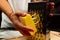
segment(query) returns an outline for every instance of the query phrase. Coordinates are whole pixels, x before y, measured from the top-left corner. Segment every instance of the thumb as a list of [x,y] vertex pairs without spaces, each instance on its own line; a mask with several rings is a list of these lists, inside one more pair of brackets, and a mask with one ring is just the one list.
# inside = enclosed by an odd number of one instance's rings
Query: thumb
[[15,15],[24,17],[24,15],[25,17],[27,13],[21,12],[22,11],[17,11],[15,14]]

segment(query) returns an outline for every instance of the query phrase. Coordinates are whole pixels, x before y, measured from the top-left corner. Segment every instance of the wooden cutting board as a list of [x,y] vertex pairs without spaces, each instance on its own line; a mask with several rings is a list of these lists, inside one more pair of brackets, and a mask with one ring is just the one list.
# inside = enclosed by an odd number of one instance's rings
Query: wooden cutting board
[[53,40],[60,40],[60,32],[52,31],[50,31],[50,39]]

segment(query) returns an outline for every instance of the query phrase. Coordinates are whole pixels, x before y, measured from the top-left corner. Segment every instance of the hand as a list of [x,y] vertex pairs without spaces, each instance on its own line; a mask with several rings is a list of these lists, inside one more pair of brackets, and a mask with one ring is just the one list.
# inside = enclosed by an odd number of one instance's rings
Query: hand
[[9,18],[12,22],[15,28],[19,31],[24,35],[27,36],[31,36],[29,33],[29,31],[33,31],[33,30],[25,26],[20,22],[19,17],[20,16],[25,16],[26,14],[25,12],[23,15],[23,12],[16,12],[16,14],[14,14],[12,9],[10,5],[7,0],[0,0],[0,8]]
[[25,36],[33,36],[31,35],[30,35],[29,31],[33,32],[33,30],[32,29],[27,27],[28,26],[24,26],[21,22],[20,23],[19,16],[24,16],[22,17],[26,16],[26,13],[24,13],[19,11],[14,14],[13,12],[10,16],[10,18],[15,28],[19,31]]

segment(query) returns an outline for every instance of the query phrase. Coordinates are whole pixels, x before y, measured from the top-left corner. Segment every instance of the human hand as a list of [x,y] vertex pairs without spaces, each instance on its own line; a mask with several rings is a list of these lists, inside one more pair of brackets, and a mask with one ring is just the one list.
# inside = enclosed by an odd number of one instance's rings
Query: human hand
[[[33,29],[27,27],[22,24],[19,19],[19,16],[25,16],[27,14],[22,12],[17,12],[14,14],[12,9],[10,5],[7,0],[0,0],[0,8],[9,18],[13,24],[16,29],[24,35],[27,36],[31,36],[29,32],[29,31],[33,31]],[[4,4],[4,5],[3,6],[3,4]]]
[[14,14],[13,12],[10,16],[11,17],[9,17],[13,24],[15,28],[25,36],[33,36],[31,35],[30,35],[29,31],[33,32],[33,29],[29,28],[26,26],[25,26],[20,22],[19,17],[20,16],[24,16],[22,17],[26,16],[26,13],[24,13],[19,11]]

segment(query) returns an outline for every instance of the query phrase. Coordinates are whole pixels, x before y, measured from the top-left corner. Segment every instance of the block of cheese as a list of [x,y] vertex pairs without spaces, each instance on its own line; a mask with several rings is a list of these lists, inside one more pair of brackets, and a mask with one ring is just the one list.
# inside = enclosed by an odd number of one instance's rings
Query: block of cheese
[[33,29],[35,31],[33,32],[29,32],[32,36],[36,33],[34,32],[37,32],[37,30],[33,20],[31,15],[29,14],[28,14],[24,17],[19,16],[21,17],[19,17],[21,22],[28,27]]

